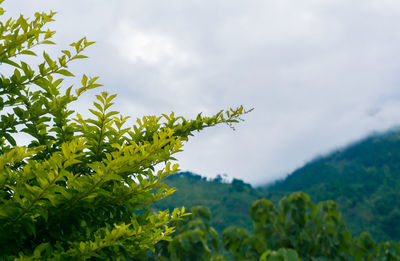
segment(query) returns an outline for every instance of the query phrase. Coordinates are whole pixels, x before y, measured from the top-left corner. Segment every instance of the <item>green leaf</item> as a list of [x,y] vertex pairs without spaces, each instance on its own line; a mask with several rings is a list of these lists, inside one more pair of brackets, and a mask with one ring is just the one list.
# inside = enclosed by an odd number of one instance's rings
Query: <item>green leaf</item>
[[52,41],[48,40],[45,40],[40,43],[45,44],[55,45],[56,44]]
[[82,59],[89,58],[87,56],[83,55],[77,55],[73,56],[72,60],[77,59]]
[[32,51],[28,50],[25,50],[21,51],[21,54],[26,55],[37,56],[37,54]]
[[4,133],[4,136],[7,140],[12,146],[16,146],[16,142],[14,138],[8,133]]
[[17,63],[8,59],[4,59],[6,60],[2,60],[2,62],[18,68],[20,68],[20,65]]
[[71,77],[72,77],[76,76],[67,70],[65,69],[61,69],[57,71],[54,73],[62,74],[60,75]]
[[66,50],[63,50],[60,52],[64,53],[69,59],[71,56],[71,55],[70,51]]
[[45,59],[47,63],[50,67],[54,65],[53,64],[54,62],[46,52],[43,52],[43,56]]

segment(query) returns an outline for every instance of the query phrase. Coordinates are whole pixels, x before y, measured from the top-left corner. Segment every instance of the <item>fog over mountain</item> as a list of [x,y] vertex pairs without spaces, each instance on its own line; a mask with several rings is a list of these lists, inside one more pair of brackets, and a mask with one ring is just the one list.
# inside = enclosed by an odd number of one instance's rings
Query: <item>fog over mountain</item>
[[[133,117],[171,112],[193,117],[199,112],[210,114],[225,108],[242,104],[248,108],[255,108],[233,132],[225,126],[207,130],[193,138],[179,158],[182,170],[188,170],[204,175],[213,176],[224,173],[253,184],[271,181],[282,177],[316,156],[326,153],[373,132],[387,129],[400,123],[399,60],[400,32],[397,27],[400,22],[400,2],[393,0],[375,0],[353,1],[336,0],[318,1],[313,0],[299,1],[292,0],[272,1],[196,1],[192,0],[138,1],[73,0],[67,1],[35,0],[7,0],[4,5],[8,15],[17,16],[21,13],[31,17],[35,11],[53,10],[58,12],[52,27],[58,31],[55,38],[58,45],[52,48],[52,54],[83,36],[98,42],[86,53],[91,59],[73,64],[70,69],[77,75],[84,73],[99,75],[106,91],[118,94],[116,109]],[[95,92],[90,92],[76,108],[81,112],[88,108]]]

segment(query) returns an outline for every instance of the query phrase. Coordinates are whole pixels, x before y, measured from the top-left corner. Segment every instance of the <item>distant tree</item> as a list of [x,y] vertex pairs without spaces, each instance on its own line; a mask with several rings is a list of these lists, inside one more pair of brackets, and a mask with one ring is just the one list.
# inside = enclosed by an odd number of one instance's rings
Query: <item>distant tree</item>
[[223,182],[223,179],[221,175],[219,173],[213,180],[214,182],[221,183]]
[[236,179],[234,178],[232,182],[232,186],[233,190],[240,192],[243,191],[247,188],[251,188],[251,186],[250,185],[245,183],[241,180],[240,179]]
[[[93,43],[84,38],[72,44],[70,49],[61,51],[62,55],[55,60],[43,51],[43,61],[36,66],[21,59],[27,55],[37,56],[34,47],[54,43],[50,40],[55,32],[45,28],[48,22],[53,21],[54,12],[36,13],[32,20],[21,16],[0,21],[0,64],[3,72],[10,71],[10,76],[1,74],[0,85],[0,260],[122,260],[129,257],[136,259],[144,257],[160,241],[169,239],[174,230],[169,224],[186,216],[184,209],[176,209],[171,213],[164,211],[152,213],[149,208],[151,204],[171,194],[174,190],[162,183],[165,178],[179,170],[177,164],[171,164],[175,153],[180,152],[184,143],[193,132],[222,123],[230,124],[238,121],[239,116],[245,112],[242,107],[235,110],[222,111],[211,117],[205,117],[200,114],[193,121],[173,115],[147,116],[138,119],[132,128],[126,126],[127,118],[110,109],[116,96],[103,92],[98,94],[90,112],[92,117],[85,119],[67,106],[86,91],[98,87],[97,77],[82,76],[80,88],[63,87],[64,77],[75,77],[68,69],[71,61],[87,57],[81,53]],[[17,146],[16,133],[24,133],[32,138],[26,146]],[[154,167],[161,163],[166,165],[156,172]],[[5,11],[0,8],[0,15]]]
[[288,197],[283,198],[279,203],[280,211],[270,201],[263,199],[254,202],[251,208],[250,215],[254,225],[254,234],[249,234],[237,228],[232,227],[228,228],[224,231],[223,240],[224,247],[234,253],[238,261],[245,257],[249,260],[257,260],[267,251],[277,251],[280,249],[291,249],[296,250],[300,257],[306,260],[310,260],[323,257],[332,260],[345,260],[349,257],[351,242],[351,235],[346,229],[344,224],[340,219],[340,215],[337,210],[337,206],[332,202],[322,202],[315,206],[306,194],[302,193],[294,193]]
[[307,260],[400,260],[400,243],[392,241],[376,244],[368,233],[363,233],[360,237],[353,239],[341,219],[341,215],[336,204],[331,201],[321,202],[315,205],[310,200],[308,194],[297,192],[280,200],[278,209],[269,201],[264,199],[256,201],[252,205],[250,213],[254,228],[253,235],[245,230],[237,227],[228,227],[223,234],[223,242],[224,248],[230,251],[236,260],[264,260],[268,257],[272,258],[279,253],[283,254],[280,258],[272,260]]

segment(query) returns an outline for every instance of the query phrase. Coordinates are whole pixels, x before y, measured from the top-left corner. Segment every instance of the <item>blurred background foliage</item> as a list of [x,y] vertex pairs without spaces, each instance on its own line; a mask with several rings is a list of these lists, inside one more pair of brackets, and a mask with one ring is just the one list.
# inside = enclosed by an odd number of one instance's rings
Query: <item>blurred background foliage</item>
[[213,217],[211,224],[221,235],[228,226],[236,226],[250,233],[254,231],[252,221],[249,215],[249,210],[253,202],[260,199],[268,199],[277,207],[280,199],[297,191],[302,191],[308,194],[313,202],[332,200],[337,203],[344,223],[351,234],[356,237],[363,236],[362,232],[368,232],[371,236],[371,240],[382,241],[393,240],[397,242],[400,238],[400,197],[400,131],[395,130],[384,133],[373,135],[347,147],[317,158],[290,174],[286,178],[275,183],[257,187],[254,187],[236,179],[228,183],[222,175],[210,180],[190,172],[182,172],[169,177],[166,183],[171,186],[176,187],[177,191],[172,195],[155,204],[156,209],[172,209],[179,206],[184,206],[188,208],[199,205],[207,206],[210,210]]

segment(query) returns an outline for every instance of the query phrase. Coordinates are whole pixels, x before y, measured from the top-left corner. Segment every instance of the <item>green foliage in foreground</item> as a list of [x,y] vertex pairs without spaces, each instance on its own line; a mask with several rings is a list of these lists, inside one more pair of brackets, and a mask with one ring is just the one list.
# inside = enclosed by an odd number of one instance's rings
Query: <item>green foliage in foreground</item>
[[[35,13],[33,20],[22,17],[0,21],[0,64],[3,72],[10,71],[10,75],[1,74],[0,81],[0,260],[119,260],[130,257],[136,259],[144,257],[161,240],[168,240],[174,230],[169,225],[185,216],[184,209],[152,213],[149,208],[151,204],[171,194],[174,190],[162,183],[164,179],[178,170],[178,164],[172,165],[173,156],[182,149],[183,144],[193,132],[221,123],[231,124],[238,121],[239,116],[245,112],[241,106],[236,110],[222,111],[211,117],[203,117],[200,113],[194,121],[173,115],[147,116],[137,120],[133,127],[126,127],[127,118],[111,110],[115,96],[103,92],[97,95],[91,111],[92,117],[86,119],[69,109],[68,105],[79,98],[82,93],[99,86],[94,79],[83,74],[79,88],[63,88],[64,77],[75,77],[67,68],[71,61],[86,57],[81,53],[93,43],[84,38],[72,44],[70,49],[61,51],[60,57],[53,59],[44,51],[40,64],[30,64],[22,59],[27,55],[36,56],[35,46],[54,43],[50,40],[55,32],[44,28],[53,19],[54,13]],[[15,137],[16,133],[23,133],[31,138],[26,146],[18,146]],[[163,162],[165,166],[155,173],[155,166]],[[4,10],[0,9],[1,16]]]
[[220,246],[218,232],[210,225],[211,221],[211,212],[207,207],[201,206],[196,206],[191,209],[191,215],[185,216],[183,220],[176,221],[172,224],[176,229],[175,235],[170,242],[163,241],[157,244],[156,249],[156,254],[153,258],[153,260],[188,260],[192,261],[211,260],[221,260],[222,256],[219,254]]
[[[376,243],[368,233],[362,233],[360,237],[353,238],[341,219],[341,214],[338,210],[338,206],[333,201],[327,201],[316,204],[312,203],[308,195],[300,192],[296,192],[287,197],[282,198],[279,202],[279,208],[275,207],[273,203],[264,199],[254,201],[250,211],[250,216],[254,226],[253,233],[239,227],[232,226],[225,229],[222,235],[222,241],[223,251],[218,245],[215,239],[215,232],[209,225],[211,219],[206,207],[197,207],[192,209],[194,214],[191,218],[185,217],[184,221],[178,221],[177,230],[172,242],[159,244],[157,249],[159,254],[148,259],[153,260],[275,260],[290,261],[309,260],[400,260],[400,243],[392,241],[388,242]],[[198,214],[200,209],[203,214]]]

